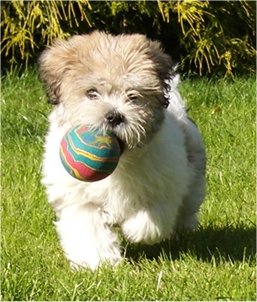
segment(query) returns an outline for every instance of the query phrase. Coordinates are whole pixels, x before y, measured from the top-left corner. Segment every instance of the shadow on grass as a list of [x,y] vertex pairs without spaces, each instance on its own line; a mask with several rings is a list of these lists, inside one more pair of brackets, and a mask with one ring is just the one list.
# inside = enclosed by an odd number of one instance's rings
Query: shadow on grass
[[240,228],[232,228],[216,229],[209,227],[210,228],[201,229],[191,233],[181,234],[175,238],[151,246],[143,245],[128,245],[126,248],[125,256],[129,259],[137,262],[145,256],[149,260],[157,259],[161,256],[165,259],[175,260],[181,258],[182,253],[186,253],[200,260],[209,262],[214,256],[219,262],[219,258],[228,261],[244,261],[244,259],[253,259],[256,254],[256,228],[250,228],[246,229]]

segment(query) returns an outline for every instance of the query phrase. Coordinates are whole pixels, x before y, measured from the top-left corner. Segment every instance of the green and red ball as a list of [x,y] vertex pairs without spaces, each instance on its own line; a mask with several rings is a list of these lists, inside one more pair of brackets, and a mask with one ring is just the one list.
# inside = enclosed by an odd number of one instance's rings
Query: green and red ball
[[113,133],[109,132],[104,133],[98,129],[90,131],[86,125],[78,125],[67,132],[62,139],[60,147],[60,156],[63,166],[70,175],[82,181],[92,182],[104,179],[114,171],[118,164],[121,153],[121,147],[118,139]]

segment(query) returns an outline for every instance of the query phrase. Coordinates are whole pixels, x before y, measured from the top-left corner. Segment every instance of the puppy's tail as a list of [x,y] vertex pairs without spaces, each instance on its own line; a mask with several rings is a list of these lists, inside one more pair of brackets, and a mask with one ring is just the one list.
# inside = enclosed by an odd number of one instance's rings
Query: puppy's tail
[[187,117],[187,114],[186,107],[178,90],[178,86],[180,82],[180,78],[179,74],[176,74],[177,65],[176,65],[173,70],[170,77],[164,82],[168,85],[164,92],[165,97],[168,101],[170,105],[166,109],[176,115],[178,119],[183,119]]

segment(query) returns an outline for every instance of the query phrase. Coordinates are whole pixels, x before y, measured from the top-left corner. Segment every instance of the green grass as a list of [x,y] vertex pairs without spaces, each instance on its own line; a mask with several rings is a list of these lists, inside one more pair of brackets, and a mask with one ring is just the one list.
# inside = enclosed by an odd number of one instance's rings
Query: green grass
[[62,254],[53,225],[54,213],[48,204],[40,183],[40,171],[42,154],[43,138],[47,128],[46,116],[51,108],[47,103],[35,72],[29,72],[20,77],[16,76],[7,76],[2,82],[2,178],[1,287],[1,300],[30,300],[160,300],[256,300],[255,279],[255,144],[255,78],[239,78],[232,82],[222,80],[185,80],[181,86],[181,91],[190,108],[190,114],[198,123],[206,142],[208,157],[208,192],[200,213],[200,227],[198,231],[152,247],[124,244],[126,260],[115,269],[105,266],[94,273],[89,271],[73,272]]

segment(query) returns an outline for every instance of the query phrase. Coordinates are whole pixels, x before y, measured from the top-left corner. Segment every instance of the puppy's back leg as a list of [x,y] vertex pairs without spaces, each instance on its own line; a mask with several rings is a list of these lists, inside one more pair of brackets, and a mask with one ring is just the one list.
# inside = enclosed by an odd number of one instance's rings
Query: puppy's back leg
[[187,151],[188,163],[192,170],[192,177],[188,192],[184,199],[177,218],[177,229],[187,230],[196,229],[198,220],[197,216],[200,206],[203,201],[205,196],[206,184],[205,174],[206,164],[206,158],[205,149],[201,135],[197,127],[192,120],[188,119],[185,125],[184,132],[185,130],[185,144]]
[[205,195],[205,177],[203,176],[198,176],[199,178],[195,180],[190,188],[188,195],[184,198],[183,203],[179,211],[179,213],[177,219],[177,225],[176,229],[179,231],[188,230],[192,230],[196,228],[198,223],[198,212]]

